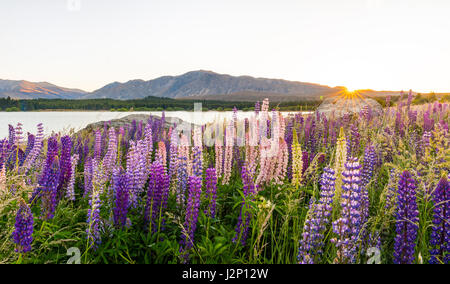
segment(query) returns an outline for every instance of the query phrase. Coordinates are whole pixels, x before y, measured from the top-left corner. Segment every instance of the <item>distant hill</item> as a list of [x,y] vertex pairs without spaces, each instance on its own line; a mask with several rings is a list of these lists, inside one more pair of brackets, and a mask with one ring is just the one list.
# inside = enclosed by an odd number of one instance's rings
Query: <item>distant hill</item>
[[284,99],[295,97],[296,98],[311,99],[336,93],[338,89],[311,83],[289,81],[278,79],[255,78],[248,76],[241,76],[237,77],[228,75],[219,74],[209,71],[200,70],[191,72],[178,76],[165,76],[150,81],[134,80],[124,83],[115,82],[84,96],[85,99],[92,98],[133,99],[150,96],[174,98],[185,98],[192,97],[196,98],[217,96],[229,98],[233,100],[254,100],[254,97],[262,98],[270,95],[282,97]]
[[77,99],[81,97],[87,93],[81,90],[65,88],[61,87],[45,82],[40,82],[38,83],[26,81],[2,80],[0,78],[0,98],[5,98],[9,97],[13,99],[33,99],[37,98],[54,99]]

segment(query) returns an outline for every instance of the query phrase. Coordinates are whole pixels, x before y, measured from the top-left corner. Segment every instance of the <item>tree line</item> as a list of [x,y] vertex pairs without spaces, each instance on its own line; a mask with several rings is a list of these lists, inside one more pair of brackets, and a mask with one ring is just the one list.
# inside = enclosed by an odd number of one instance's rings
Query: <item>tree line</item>
[[[240,110],[254,110],[255,102],[236,102],[224,101],[202,100],[176,99],[155,97],[147,97],[143,99],[124,100],[106,99],[83,99],[79,100],[59,99],[33,99],[31,100],[13,99],[9,98],[0,98],[0,111],[31,111],[54,110],[64,110],[105,111],[160,111],[164,110],[169,111],[194,111],[194,103],[201,103],[204,111],[208,110],[227,111],[231,110],[235,107]],[[294,111],[297,110],[314,110],[320,103],[319,99],[318,101],[287,102],[282,102],[277,105],[278,110]]]

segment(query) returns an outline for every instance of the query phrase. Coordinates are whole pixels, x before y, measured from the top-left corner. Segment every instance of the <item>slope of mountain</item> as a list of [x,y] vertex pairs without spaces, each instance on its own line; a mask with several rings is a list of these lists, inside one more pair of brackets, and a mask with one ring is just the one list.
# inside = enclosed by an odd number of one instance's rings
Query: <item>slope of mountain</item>
[[243,98],[239,96],[239,92],[259,93],[263,93],[286,95],[302,98],[311,98],[336,93],[336,89],[325,86],[315,84],[289,81],[278,79],[255,78],[248,76],[242,76],[236,77],[228,75],[219,74],[209,71],[194,71],[178,76],[165,76],[150,81],[134,80],[124,83],[115,82],[82,97],[84,98],[97,98],[132,99],[143,98],[149,96],[176,98],[182,98],[204,96],[211,96],[220,95],[225,96],[237,94],[239,100]]
[[33,99],[37,98],[54,99],[77,99],[86,94],[86,92],[81,90],[75,89],[70,89],[61,87],[45,82],[40,82],[38,83],[25,81],[3,80],[0,79],[0,98],[5,98],[9,97],[13,99]]

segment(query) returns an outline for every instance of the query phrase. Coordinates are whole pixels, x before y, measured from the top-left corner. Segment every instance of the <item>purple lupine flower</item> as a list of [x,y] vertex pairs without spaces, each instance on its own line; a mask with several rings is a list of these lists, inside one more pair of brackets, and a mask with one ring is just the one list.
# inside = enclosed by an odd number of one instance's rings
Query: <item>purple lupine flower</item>
[[58,202],[58,190],[57,192],[59,178],[61,173],[60,170],[58,159],[56,156],[51,166],[46,173],[45,182],[41,186],[40,190],[42,201],[41,205],[44,218],[48,220],[53,218]]
[[134,140],[135,134],[137,130],[137,124],[136,120],[133,120],[131,124],[131,128],[128,133],[129,135],[129,140]]
[[385,102],[386,108],[388,108],[390,107],[391,96],[387,96],[386,99],[386,104]]
[[3,168],[6,163],[6,161],[8,153],[8,143],[7,139],[2,139],[4,140],[0,140],[0,168]]
[[232,118],[234,123],[237,123],[237,113],[238,111],[235,105],[233,108],[233,113]]
[[336,122],[332,122],[334,123],[330,123],[330,130],[329,128],[330,136],[329,134],[330,138],[330,144],[335,145],[337,140],[337,134],[336,130],[334,126],[336,125]]
[[231,240],[235,243],[239,241],[244,247],[248,236],[249,227],[252,215],[250,211],[250,206],[249,201],[253,199],[256,192],[256,188],[253,179],[247,169],[247,165],[243,165],[241,172],[243,185],[243,189],[244,199],[242,202],[240,213],[235,231],[236,231],[235,237]]
[[448,123],[443,120],[442,119],[439,123],[444,131],[447,132],[449,132],[449,127]]
[[347,153],[348,157],[352,156],[356,156],[359,154],[360,144],[360,136],[358,127],[356,124],[352,124],[351,129],[351,136],[349,144],[348,142],[347,145],[348,149]]
[[411,105],[413,97],[413,94],[411,89],[408,94],[407,105],[407,112],[409,112]]
[[122,125],[118,130],[116,135],[119,136],[117,137],[123,140],[119,141],[121,145],[122,146],[126,145],[123,143],[124,139],[125,136],[126,138],[126,131],[124,127]]
[[286,128],[285,139],[286,142],[288,147],[288,163],[287,174],[288,180],[292,180],[292,153],[293,133],[293,121],[291,118],[288,123]]
[[202,176],[203,169],[202,164],[202,151],[201,147],[197,146],[194,146],[193,149],[193,174],[197,176]]
[[152,161],[153,145],[153,140],[152,127],[151,123],[147,123],[144,133],[144,140],[147,148],[146,152],[147,150],[146,158],[147,156],[147,162],[148,166]]
[[126,167],[127,174],[129,179],[130,193],[130,202],[135,209],[138,204],[141,191],[139,187],[140,177],[142,173],[140,169],[141,165],[139,162],[139,152],[136,145],[135,141],[131,140],[130,143],[130,149],[127,154]]
[[91,157],[87,157],[84,167],[84,195],[82,196],[86,197],[90,195],[93,189],[93,162]]
[[260,102],[258,100],[255,104],[255,106],[254,110],[256,115],[258,115],[261,110]]
[[89,247],[96,250],[101,243],[100,224],[101,224],[100,215],[101,200],[100,199],[100,192],[95,188],[91,193],[91,197],[89,201],[89,207],[87,215],[87,223],[88,227],[86,231],[87,235],[87,239],[89,243]]
[[108,176],[110,175],[115,164],[117,159],[117,150],[118,152],[117,145],[117,139],[116,132],[114,128],[115,127],[111,127],[108,132],[108,136],[109,138],[107,151],[104,157],[103,161],[103,165],[105,169],[105,171]]
[[75,193],[74,189],[75,185],[76,169],[77,163],[78,165],[79,158],[78,154],[74,154],[71,158],[71,173],[70,171],[71,176],[70,176],[68,184],[66,193],[66,197],[68,200],[75,201]]
[[197,224],[201,195],[202,179],[198,176],[189,176],[189,196],[187,204],[186,211],[184,226],[182,231],[181,240],[180,245],[181,243],[180,251],[182,256],[185,263],[187,263],[189,259],[189,251],[194,245],[194,236]]
[[305,144],[307,148],[311,154],[311,162],[315,155],[317,146],[316,131],[316,123],[313,116],[309,116],[311,117],[308,117],[310,122],[308,126],[308,130],[307,132],[305,128]]
[[368,237],[367,237],[365,242],[364,245],[367,248],[376,248],[380,250],[381,250],[381,236],[380,232],[375,232],[377,231],[368,233]]
[[119,168],[115,168],[113,174],[113,178],[114,182],[113,182],[115,198],[115,206],[113,210],[114,218],[114,223],[116,227],[123,228],[127,225],[127,217],[129,206],[129,196],[128,181],[128,177],[126,173],[123,169]]
[[390,171],[390,177],[389,184],[386,195],[385,205],[385,209],[388,210],[389,210],[395,206],[396,202],[396,198],[397,186],[393,186],[395,185],[394,180],[396,179],[396,175],[394,170],[392,168]]
[[98,191],[101,195],[104,191],[107,180],[108,177],[105,173],[102,163],[98,161],[95,159],[93,159],[92,164],[93,174],[92,181],[93,187],[93,191]]
[[177,203],[181,209],[183,209],[186,201],[186,192],[188,180],[187,163],[187,157],[185,156],[180,152],[178,156],[177,180]]
[[345,165],[345,169],[342,174],[343,178],[341,201],[342,212],[340,218],[333,222],[333,231],[338,237],[331,240],[336,246],[338,250],[338,254],[336,262],[343,263],[354,263],[356,259],[356,255],[358,250],[358,238],[362,225],[361,200],[361,167],[356,158],[350,158],[348,162]]
[[84,152],[82,140],[81,135],[78,135],[76,145],[74,151],[74,152],[78,154],[79,160],[81,164],[84,164]]
[[397,218],[396,227],[396,233],[394,249],[394,263],[399,264],[412,264],[414,260],[414,254],[415,250],[419,219],[418,216],[418,207],[416,201],[416,182],[412,176],[408,171],[404,171],[399,181],[398,187],[396,220]]
[[127,154],[126,165],[126,169],[127,175],[129,179],[130,195],[130,202],[134,208],[135,207],[137,206],[138,200],[137,196],[139,193],[138,194],[137,183],[138,177],[134,177],[137,171],[135,168],[138,163],[138,156],[136,148],[136,144],[132,139],[129,144],[130,148]]
[[100,130],[96,130],[95,133],[94,153],[94,159],[97,159],[95,160],[100,161],[101,157],[102,145],[102,135]]
[[147,156],[147,146],[144,140],[138,140],[136,145],[136,149],[139,156],[137,158],[137,162],[138,164],[135,169],[139,172],[135,172],[135,177],[138,178],[138,185],[140,192],[139,190],[140,193],[144,191],[144,187],[146,183],[148,178],[148,174],[147,159],[146,154]]
[[90,143],[90,137],[86,137],[83,143],[83,161],[86,161],[90,151],[89,145]]
[[362,212],[363,222],[367,221],[369,217],[369,195],[368,191],[367,186],[372,178],[377,161],[377,156],[373,145],[368,145],[365,150],[364,163],[361,176],[362,176],[361,183],[361,198]]
[[39,155],[40,155],[43,144],[44,135],[44,131],[42,123],[39,123],[37,126],[38,130],[35,139],[33,147],[29,154],[27,156],[23,164],[26,172],[27,171],[34,165],[34,163]]
[[424,112],[423,117],[423,127],[424,131],[431,132],[434,128],[434,120],[430,115],[430,110]]
[[317,231],[315,223],[316,223],[316,216],[314,216],[315,206],[316,206],[314,197],[312,197],[310,201],[309,209],[308,210],[308,214],[305,221],[302,234],[302,238],[299,243],[299,247],[298,260],[299,264],[314,264],[314,258],[310,255],[310,251],[312,251],[316,248],[314,247],[315,237],[315,231]]
[[70,136],[65,136],[61,138],[61,148],[60,169],[59,182],[57,192],[58,200],[59,198],[60,200],[63,195],[63,191],[67,186],[70,180],[72,168],[71,155],[72,142]]
[[302,175],[304,174],[306,170],[309,166],[310,158],[309,158],[310,156],[308,152],[304,151],[302,153],[302,160],[303,166],[302,171]]
[[433,264],[438,264],[440,263],[449,264],[450,258],[450,244],[449,240],[450,226],[449,222],[450,218],[450,183],[446,177],[442,177],[432,195],[434,204],[433,226],[430,241],[432,248],[430,251],[431,256],[430,263]]
[[193,150],[193,174],[197,176],[202,176],[203,170],[203,162],[202,141],[202,136],[201,131],[202,131],[200,127],[195,127],[193,131],[193,138],[194,146],[192,152]]
[[124,131],[121,139],[121,143],[122,148],[127,149],[129,147],[129,143],[131,140],[129,138],[130,125],[126,125],[124,129],[123,129]]
[[326,114],[322,114],[323,128],[323,134],[324,132],[323,139],[323,144],[326,148],[328,146],[329,130],[329,126],[328,126],[330,123],[325,115]]
[[173,131],[171,134],[170,144],[169,148],[170,154],[169,152],[170,157],[169,172],[168,174],[171,182],[173,178],[176,174],[176,172],[178,161],[178,137],[176,131]]
[[151,232],[157,232],[160,228],[157,227],[163,223],[162,217],[163,211],[167,205],[167,200],[169,188],[168,177],[159,161],[155,161],[150,168],[150,176],[151,176],[148,187],[147,195],[147,199],[145,209],[144,218],[144,222],[147,227],[151,225]]
[[395,125],[395,129],[398,134],[402,137],[403,137],[405,133],[404,128],[405,128],[404,121],[402,116],[402,112],[399,110],[397,110],[396,114]]
[[377,155],[375,149],[375,147],[371,144],[366,147],[364,157],[364,163],[362,171],[362,185],[365,186],[368,184],[373,176],[374,170],[377,160]]
[[[54,137],[49,137],[47,144],[47,158],[46,158],[42,173],[39,179],[39,185],[35,189],[30,200],[30,203],[34,203],[40,195],[42,189],[46,187],[48,191],[49,183],[49,178],[55,176],[54,162],[57,157],[58,151],[58,140]],[[58,185],[59,173],[56,182],[56,186]]]
[[104,124],[103,130],[101,134],[101,147],[100,158],[105,155],[105,149],[107,137],[108,136],[107,133],[108,125],[109,123],[105,121]]
[[417,120],[418,112],[416,111],[410,111],[408,112],[409,120],[409,125],[411,126],[415,124]]
[[332,211],[332,206],[335,189],[335,174],[333,169],[326,167],[323,174],[320,182],[321,186],[320,197],[318,204],[312,198],[308,217],[305,223],[301,241],[300,242],[298,258],[299,263],[304,264],[318,262],[323,252],[324,236],[328,224],[329,224]]
[[15,135],[14,144],[16,144],[16,146],[20,146],[24,137],[23,136],[23,132],[22,128],[23,124],[19,122],[15,128]]
[[217,188],[217,181],[216,170],[213,166],[212,168],[208,168],[206,171],[206,189],[205,194],[208,201],[208,206],[206,210],[205,209],[205,213],[208,217],[215,218],[216,210]]
[[133,207],[137,206],[140,200],[140,195],[143,193],[145,184],[147,180],[148,174],[147,167],[146,150],[146,146],[144,140],[138,140],[137,142],[133,141],[130,142],[130,149],[127,155],[127,174],[129,178],[129,184],[131,193],[130,200]]
[[138,140],[140,140],[142,138],[143,132],[143,122],[142,120],[140,121],[139,122],[137,126],[136,135],[135,139]]
[[20,165],[23,165],[25,160],[28,156],[32,150],[34,146],[35,142],[36,139],[34,135],[30,133],[28,133],[27,145],[26,148],[25,153],[23,158],[24,159],[20,161]]
[[22,125],[23,124],[19,122],[14,130],[14,152],[15,152],[12,158],[12,161],[18,169],[19,166],[21,157],[23,157],[23,151],[21,154],[20,144],[22,144],[23,134]]
[[32,239],[34,219],[32,213],[29,206],[22,200],[20,203],[15,220],[15,229],[12,234],[13,240],[17,247],[16,247],[15,251],[21,253],[25,253],[31,251],[31,246],[33,239]]
[[[386,143],[382,146],[384,147],[383,152],[384,150],[383,157],[384,161],[388,162],[392,162],[393,160],[393,149],[388,145],[390,144]],[[383,134],[386,140],[390,141],[392,138],[393,133],[389,127],[385,127],[384,131],[383,129]]]
[[14,126],[13,126],[9,124],[8,126],[9,128],[8,143],[11,145],[15,144],[15,130]]
[[400,110],[401,110],[402,106],[402,102],[404,98],[404,94],[403,89],[400,93],[399,104],[398,102],[397,109]]

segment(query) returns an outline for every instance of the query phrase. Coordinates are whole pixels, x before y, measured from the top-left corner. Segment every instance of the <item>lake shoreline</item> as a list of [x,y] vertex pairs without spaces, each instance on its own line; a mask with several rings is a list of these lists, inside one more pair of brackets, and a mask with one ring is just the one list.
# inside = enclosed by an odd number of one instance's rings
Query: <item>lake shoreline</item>
[[[39,122],[43,124],[45,134],[48,135],[54,131],[58,132],[72,129],[76,132],[84,128],[89,124],[102,121],[108,121],[135,114],[143,114],[149,116],[162,116],[162,111],[145,111],[123,112],[97,111],[28,111],[24,112],[0,112],[0,137],[8,137],[8,125],[16,126],[20,122],[23,126],[23,133],[36,133],[36,127]],[[193,111],[163,111],[168,120],[171,117],[180,119],[183,121],[199,125],[208,123],[217,120],[222,121],[232,119],[233,115],[233,111],[203,111],[197,113]],[[238,111],[239,118],[250,118],[254,113],[254,111]],[[299,113],[305,114],[309,114],[314,112],[286,111],[282,111],[283,115],[287,115]]]

